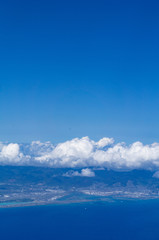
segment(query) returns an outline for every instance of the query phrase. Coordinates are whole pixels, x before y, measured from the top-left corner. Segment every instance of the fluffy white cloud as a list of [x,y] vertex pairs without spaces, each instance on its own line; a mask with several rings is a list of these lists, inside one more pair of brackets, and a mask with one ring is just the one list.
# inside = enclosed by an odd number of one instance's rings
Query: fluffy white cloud
[[75,138],[69,141],[68,141],[54,145],[49,142],[42,143],[38,141],[34,142],[30,144],[20,144],[14,143],[6,144],[0,143],[0,164],[27,165],[58,167],[79,168],[77,167],[88,169],[86,168],[93,167],[99,168],[101,167],[113,169],[159,169],[159,143],[155,143],[148,145],[144,145],[140,142],[136,142],[128,146],[124,143],[119,143],[115,144],[113,138],[103,138],[96,142],[92,140],[87,137],[81,138]]
[[112,145],[114,143],[114,139],[112,138],[107,138],[105,137],[101,139],[96,143],[97,147],[101,148],[105,147],[109,145]]
[[83,166],[83,160],[89,159],[91,157],[94,150],[94,148],[96,144],[94,141],[92,141],[87,137],[80,138],[82,139],[77,138],[67,141],[63,143],[59,143],[53,150],[46,154],[45,153],[40,156],[36,157],[35,160],[42,163],[49,162],[49,164],[57,167],[63,166],[61,167],[76,167],[79,165]]
[[14,143],[9,143],[11,144],[5,145],[1,144],[0,158],[0,162],[12,162],[10,163],[19,162],[21,160],[22,154],[21,152],[20,154],[20,149],[18,144]]
[[77,171],[72,171],[74,170],[70,171],[69,171],[65,174],[62,176],[71,177],[77,176],[84,177],[94,177],[95,175],[95,174],[91,169],[87,168],[83,169],[82,168],[81,172]]

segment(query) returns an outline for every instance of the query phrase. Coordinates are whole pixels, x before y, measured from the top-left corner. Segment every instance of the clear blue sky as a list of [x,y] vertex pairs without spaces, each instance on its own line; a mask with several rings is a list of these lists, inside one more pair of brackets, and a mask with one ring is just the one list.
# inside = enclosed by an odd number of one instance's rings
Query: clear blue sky
[[22,0],[6,1],[0,2],[0,141],[9,141],[28,142],[35,140],[58,142],[77,137],[88,136],[96,140],[104,136],[113,137],[117,140],[129,142],[138,140],[148,143],[159,140],[159,2],[151,0],[115,1],[92,1],[84,0],[76,1],[47,1]]

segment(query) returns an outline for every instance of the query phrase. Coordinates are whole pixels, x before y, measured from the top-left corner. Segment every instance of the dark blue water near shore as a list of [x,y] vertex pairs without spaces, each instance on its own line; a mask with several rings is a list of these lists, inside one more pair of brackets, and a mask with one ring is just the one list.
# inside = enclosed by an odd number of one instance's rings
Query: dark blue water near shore
[[47,206],[28,207],[16,208],[0,209],[0,239],[7,240],[15,239],[16,240],[28,240],[67,239],[71,240],[76,239],[109,240],[136,240],[140,239],[145,240],[159,240],[159,201],[152,200],[150,201],[128,201],[112,203],[89,203]]

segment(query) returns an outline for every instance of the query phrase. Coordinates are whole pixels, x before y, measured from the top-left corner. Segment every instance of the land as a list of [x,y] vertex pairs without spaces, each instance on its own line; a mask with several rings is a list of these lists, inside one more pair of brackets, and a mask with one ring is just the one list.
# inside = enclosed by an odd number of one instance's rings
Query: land
[[147,171],[139,171],[139,170],[127,172],[120,172],[95,169],[95,177],[66,177],[66,174],[70,169],[57,169],[33,167],[24,167],[0,166],[0,208],[9,207],[34,206],[35,205],[60,204],[64,204],[82,202],[107,201],[113,201],[126,199],[127,200],[140,199],[144,200],[151,199],[159,199],[159,180],[153,177],[153,172]]

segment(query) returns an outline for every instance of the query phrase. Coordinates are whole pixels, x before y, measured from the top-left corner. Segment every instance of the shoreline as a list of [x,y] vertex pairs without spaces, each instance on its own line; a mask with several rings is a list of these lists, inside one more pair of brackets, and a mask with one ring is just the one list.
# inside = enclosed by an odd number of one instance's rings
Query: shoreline
[[122,198],[117,198],[99,199],[101,200],[93,199],[75,200],[60,201],[48,202],[23,202],[25,203],[20,202],[15,203],[11,202],[7,204],[7,203],[2,204],[1,202],[0,205],[0,209],[11,208],[16,208],[31,207],[42,206],[61,205],[77,204],[84,203],[114,203],[121,202],[119,203],[128,202],[135,202],[139,201],[139,202],[143,201],[146,202],[150,200],[152,201],[159,200],[159,197],[153,198],[124,198],[120,197]]

